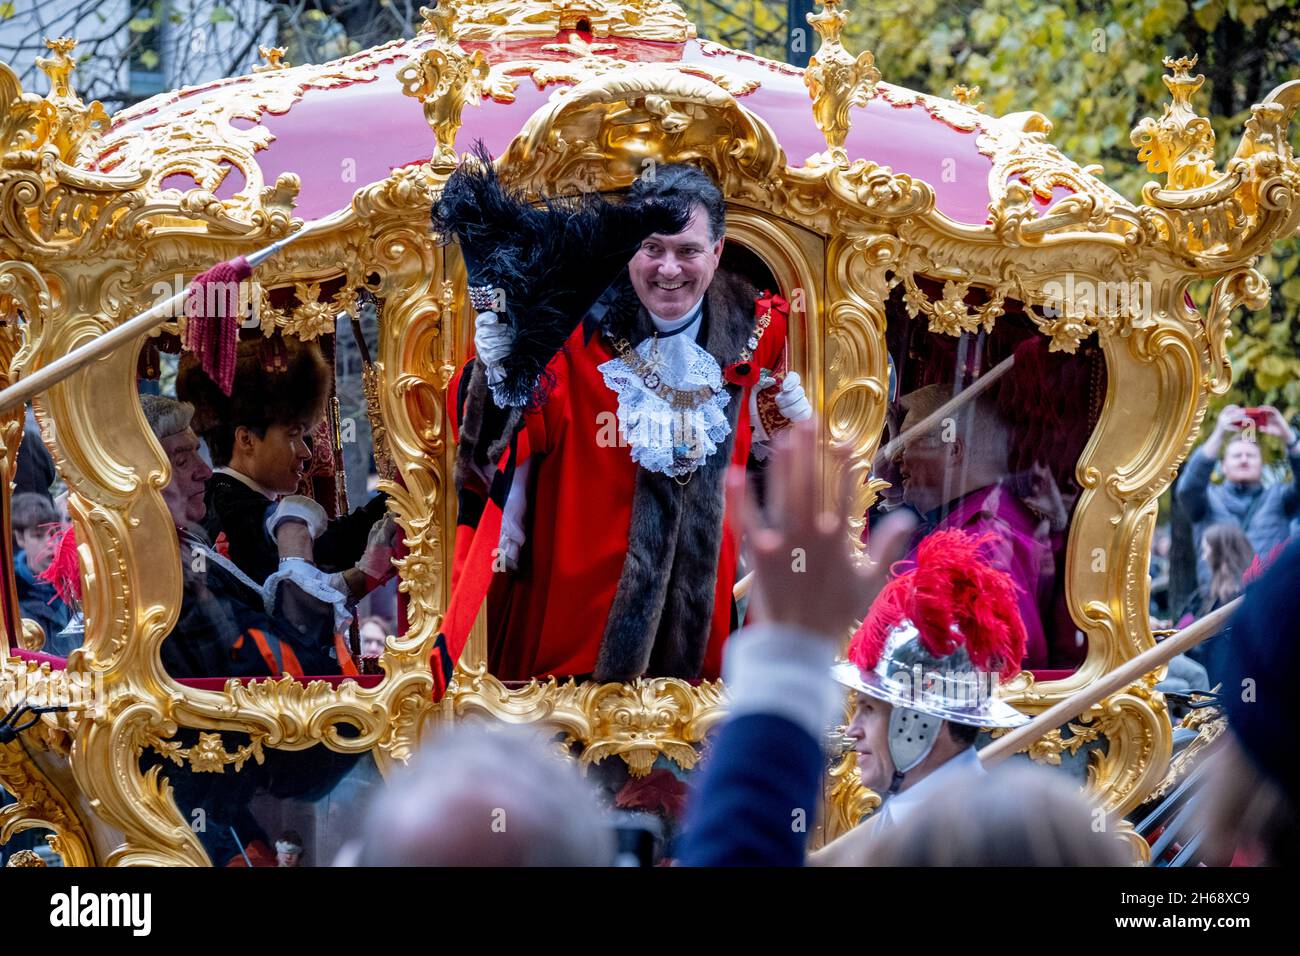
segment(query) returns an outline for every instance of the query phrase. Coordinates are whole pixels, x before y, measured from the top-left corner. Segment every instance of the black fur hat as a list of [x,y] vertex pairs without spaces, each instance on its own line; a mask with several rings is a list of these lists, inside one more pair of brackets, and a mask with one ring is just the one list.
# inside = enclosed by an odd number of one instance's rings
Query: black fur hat
[[324,414],[333,384],[333,374],[317,343],[288,338],[277,339],[269,349],[270,341],[259,338],[239,342],[232,393],[227,397],[202,370],[197,359],[189,353],[182,356],[176,383],[177,397],[196,406],[192,428],[207,441],[215,465],[221,466],[229,462],[235,429],[244,425],[263,435],[270,425],[317,421]]
[[675,234],[685,228],[691,212],[690,205],[671,197],[642,202],[612,203],[595,193],[544,201],[539,207],[502,185],[485,148],[479,142],[472,158],[461,164],[449,178],[432,212],[432,231],[445,243],[457,241],[466,264],[470,285],[501,290],[507,319],[515,332],[514,346],[502,367],[507,376],[503,387],[511,405],[538,405],[544,401],[548,383],[542,378],[546,366],[603,291],[617,278],[642,241],[653,233]]

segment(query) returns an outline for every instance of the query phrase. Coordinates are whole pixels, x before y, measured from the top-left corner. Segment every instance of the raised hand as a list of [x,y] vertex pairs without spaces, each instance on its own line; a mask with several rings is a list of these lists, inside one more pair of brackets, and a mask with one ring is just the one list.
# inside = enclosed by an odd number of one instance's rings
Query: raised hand
[[1261,406],[1260,410],[1265,413],[1267,417],[1264,423],[1260,425],[1259,431],[1280,438],[1289,447],[1296,442],[1296,434],[1279,410],[1273,406]]

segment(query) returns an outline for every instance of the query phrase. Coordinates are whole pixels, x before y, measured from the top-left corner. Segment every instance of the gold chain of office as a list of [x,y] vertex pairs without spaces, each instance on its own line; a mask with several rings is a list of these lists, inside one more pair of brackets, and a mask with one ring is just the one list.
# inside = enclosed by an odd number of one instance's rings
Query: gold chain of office
[[[692,389],[678,389],[664,382],[656,367],[633,349],[626,338],[620,338],[613,345],[620,360],[636,375],[640,378],[647,389],[665,401],[674,409],[696,408],[711,400],[720,390],[707,385]],[[754,331],[740,355],[737,364],[748,362],[771,321],[770,307],[758,320]]]

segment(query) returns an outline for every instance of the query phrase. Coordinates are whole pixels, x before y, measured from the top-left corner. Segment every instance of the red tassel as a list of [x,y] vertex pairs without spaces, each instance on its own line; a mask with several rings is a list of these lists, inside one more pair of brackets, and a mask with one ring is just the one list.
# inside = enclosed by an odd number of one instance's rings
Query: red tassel
[[978,536],[957,530],[947,530],[928,535],[918,546],[914,567],[898,575],[879,593],[866,619],[855,634],[848,649],[849,659],[862,670],[871,670],[878,664],[888,635],[902,620],[910,620],[918,629],[922,645],[933,655],[944,658],[964,645],[973,665],[981,670],[998,672],[1004,680],[1019,672],[1028,638],[1017,605],[1017,585],[1008,573],[991,565],[986,552],[999,546],[996,534]]
[[49,566],[39,575],[40,579],[52,585],[61,600],[69,606],[80,603],[82,598],[80,570],[77,554],[77,547],[73,526],[69,525],[53,542],[54,556]]
[[1292,539],[1288,538],[1274,546],[1262,560],[1258,554],[1254,556],[1251,563],[1241,577],[1243,587],[1250,585],[1261,577],[1287,547],[1292,543]]
[[232,388],[238,342],[239,316],[239,284],[251,276],[252,270],[246,259],[241,256],[214,266],[194,279],[187,290],[186,307],[187,318],[183,338],[183,347],[199,358],[202,370],[229,396]]

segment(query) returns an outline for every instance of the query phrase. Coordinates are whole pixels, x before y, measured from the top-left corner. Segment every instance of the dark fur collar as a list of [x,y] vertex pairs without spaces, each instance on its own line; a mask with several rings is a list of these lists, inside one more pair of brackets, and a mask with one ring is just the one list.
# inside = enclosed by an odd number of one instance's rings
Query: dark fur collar
[[[594,674],[596,681],[627,681],[646,673],[689,679],[700,677],[712,625],[724,512],[724,478],[731,460],[744,389],[729,383],[727,415],[731,425],[730,435],[684,486],[668,476],[643,469],[637,469],[627,554],[613,605],[609,613]],[[755,326],[754,306],[756,291],[734,275],[718,272],[706,294],[705,347],[724,368],[736,362]],[[648,336],[654,327],[644,309],[638,309],[634,330]]]
[[[700,676],[712,625],[724,511],[723,482],[732,457],[736,426],[745,392],[739,386],[728,384],[730,436],[684,486],[665,475],[637,469],[627,552],[614,601],[606,621],[594,676],[598,680],[629,680],[646,673],[690,679]],[[492,406],[482,369],[474,363],[464,402],[455,477],[458,490],[477,466],[495,463],[521,419],[518,408],[506,413]],[[719,271],[706,294],[705,347],[724,370],[737,361],[754,329],[757,291],[738,276]],[[653,332],[653,324],[628,283],[611,291],[603,315],[588,327],[590,335],[598,330],[612,341],[625,337],[634,345]]]

